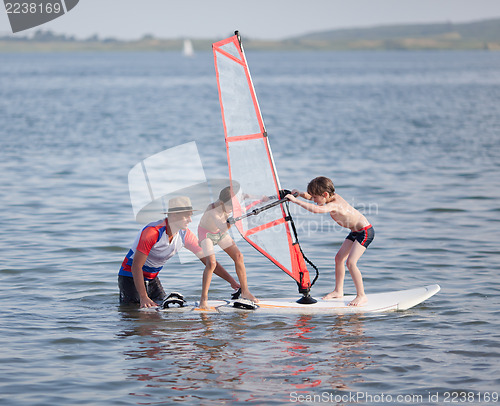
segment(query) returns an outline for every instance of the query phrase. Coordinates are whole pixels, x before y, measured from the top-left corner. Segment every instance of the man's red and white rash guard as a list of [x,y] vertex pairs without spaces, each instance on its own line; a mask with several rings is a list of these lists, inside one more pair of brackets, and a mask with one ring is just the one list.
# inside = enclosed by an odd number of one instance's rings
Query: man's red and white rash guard
[[144,280],[149,280],[154,279],[167,261],[178,252],[181,248],[185,247],[196,254],[202,250],[198,243],[198,238],[188,229],[178,231],[170,242],[167,230],[167,219],[151,223],[144,227],[137,236],[131,248],[125,258],[120,269],[119,274],[124,276],[133,277],[131,269],[135,252],[138,251],[148,256],[143,267]]

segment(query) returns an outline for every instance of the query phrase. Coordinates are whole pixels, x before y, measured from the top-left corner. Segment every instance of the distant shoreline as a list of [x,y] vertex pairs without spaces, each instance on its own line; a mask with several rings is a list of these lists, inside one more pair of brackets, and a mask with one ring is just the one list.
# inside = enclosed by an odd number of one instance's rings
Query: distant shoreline
[[[256,40],[243,36],[246,50],[289,51],[343,51],[366,50],[387,51],[402,50],[477,50],[500,51],[500,18],[474,22],[457,24],[449,23],[395,25],[333,30],[307,34],[283,40]],[[84,40],[78,40],[71,36],[56,34],[49,31],[37,30],[31,38],[16,34],[0,37],[0,53],[45,52],[132,51],[172,51],[181,52],[185,38],[169,39],[160,39],[147,34],[140,39],[127,41],[110,38],[101,39],[96,35]],[[191,39],[194,52],[210,51],[212,43],[221,39]]]
[[[307,44],[284,41],[245,41],[245,50],[274,51],[363,51],[418,51],[433,50],[442,51],[473,50],[500,51],[500,42],[457,42],[451,43],[427,40],[407,39],[396,41],[360,41],[341,44],[317,44],[313,43]],[[67,52],[173,52],[182,52],[181,40],[159,40],[154,43],[138,41],[105,43],[101,42],[64,42],[4,41],[0,39],[0,53]],[[194,52],[211,51],[212,40],[202,40],[193,46]]]

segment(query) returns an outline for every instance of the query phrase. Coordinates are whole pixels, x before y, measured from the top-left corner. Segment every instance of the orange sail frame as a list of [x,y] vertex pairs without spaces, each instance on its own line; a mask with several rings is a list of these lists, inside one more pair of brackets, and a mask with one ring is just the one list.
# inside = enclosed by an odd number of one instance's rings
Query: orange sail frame
[[[267,135],[240,38],[236,35],[213,44],[214,60],[224,129],[231,186],[234,194],[233,201],[233,213],[234,219],[243,215],[251,208],[267,205],[273,199],[279,199],[281,189]],[[245,240],[296,281],[300,293],[307,295],[311,286],[309,273],[297,239],[293,221],[289,212],[288,203],[283,203],[261,213],[235,222],[236,227]]]

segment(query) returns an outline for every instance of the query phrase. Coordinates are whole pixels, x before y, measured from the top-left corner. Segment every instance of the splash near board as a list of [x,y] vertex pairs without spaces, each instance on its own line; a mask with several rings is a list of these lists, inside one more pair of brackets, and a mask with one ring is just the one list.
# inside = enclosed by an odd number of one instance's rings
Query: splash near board
[[281,200],[284,196],[279,180],[266,131],[240,38],[236,31],[236,35],[213,44],[214,58],[222,117],[224,128],[231,187],[233,192],[233,217],[235,226],[246,241],[297,282],[299,292],[303,294],[302,302],[314,303],[314,299],[310,298],[309,292],[317,277],[311,282],[305,258],[300,247],[292,218],[290,214],[287,201]]

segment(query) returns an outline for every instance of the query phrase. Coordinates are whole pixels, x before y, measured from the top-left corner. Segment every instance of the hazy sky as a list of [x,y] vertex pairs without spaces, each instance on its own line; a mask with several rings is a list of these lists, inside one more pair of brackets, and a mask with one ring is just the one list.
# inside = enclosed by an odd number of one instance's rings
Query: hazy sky
[[[162,38],[192,37],[197,38],[218,38],[228,36],[237,28],[244,36],[255,38],[280,39],[311,32],[331,29],[400,23],[461,22],[500,17],[500,0],[174,0],[80,0],[79,4],[64,16],[31,30],[16,34],[21,36],[40,28],[84,38],[97,34],[101,37],[113,37],[123,39],[133,39],[149,34]],[[12,33],[4,8],[0,5],[0,34]]]

